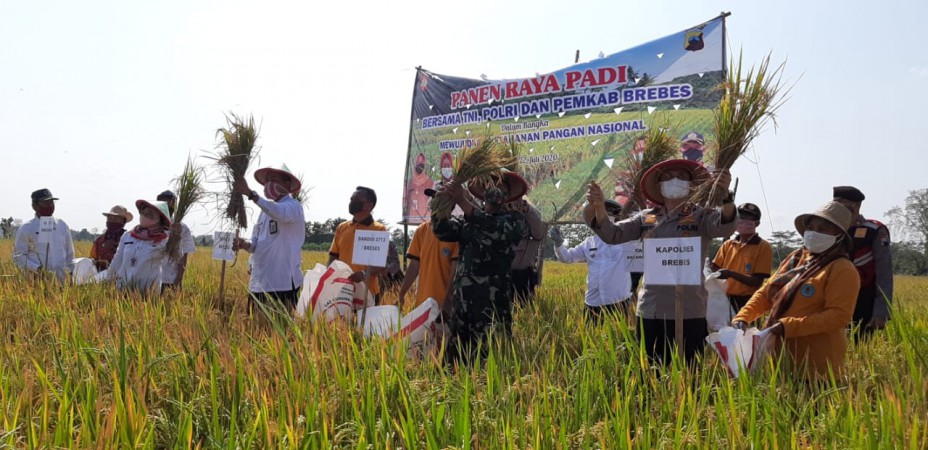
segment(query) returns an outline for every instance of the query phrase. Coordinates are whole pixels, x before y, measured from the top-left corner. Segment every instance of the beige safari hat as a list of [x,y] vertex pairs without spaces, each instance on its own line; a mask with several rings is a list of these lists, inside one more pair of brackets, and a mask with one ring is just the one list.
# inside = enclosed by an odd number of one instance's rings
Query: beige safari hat
[[134,217],[132,213],[127,210],[127,208],[121,205],[116,205],[111,208],[109,212],[107,212],[101,214],[108,217],[112,216],[124,218],[126,222],[131,222]]
[[848,231],[853,221],[851,211],[846,207],[840,203],[831,200],[812,213],[802,214],[796,217],[794,224],[796,229],[801,237],[806,230],[808,221],[813,217],[818,217],[828,221],[842,230],[845,240],[849,246],[853,243]]

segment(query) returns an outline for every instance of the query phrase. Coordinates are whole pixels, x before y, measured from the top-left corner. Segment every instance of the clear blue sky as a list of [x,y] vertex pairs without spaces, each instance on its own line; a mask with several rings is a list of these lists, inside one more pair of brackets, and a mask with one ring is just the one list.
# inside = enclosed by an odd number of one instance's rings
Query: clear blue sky
[[[766,216],[760,233],[792,228],[792,218],[829,200],[833,184],[856,184],[867,196],[862,213],[879,219],[889,207],[903,204],[907,191],[928,187],[924,169],[927,131],[922,108],[928,101],[928,57],[919,28],[928,13],[925,1],[868,2],[594,2],[520,1],[423,2],[313,3],[308,2],[84,1],[4,1],[0,7],[0,144],[5,168],[0,217],[31,218],[29,192],[45,186],[60,198],[56,214],[77,230],[104,226],[101,213],[115,204],[130,206],[139,198],[152,198],[181,172],[188,154],[198,156],[214,150],[216,128],[224,125],[223,112],[251,113],[261,121],[262,165],[288,164],[313,187],[307,209],[308,221],[347,215],[347,202],[356,184],[374,187],[381,198],[374,214],[392,223],[399,220],[411,97],[416,65],[438,73],[477,78],[482,73],[493,79],[525,77],[570,65],[578,48],[583,60],[628,48],[699,23],[728,10],[729,47],[753,64],[771,51],[776,62],[786,60],[786,78],[795,85],[777,120],[756,142],[751,162],[743,160],[732,169],[740,181],[738,200],[759,203]],[[211,203],[194,212],[188,221],[197,235],[215,230],[218,207]]]

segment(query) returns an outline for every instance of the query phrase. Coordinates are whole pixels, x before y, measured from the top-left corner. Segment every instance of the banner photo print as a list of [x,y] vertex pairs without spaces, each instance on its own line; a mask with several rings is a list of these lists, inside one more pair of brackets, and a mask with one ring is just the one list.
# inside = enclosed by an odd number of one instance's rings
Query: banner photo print
[[681,142],[680,157],[700,161],[708,158],[712,114],[722,95],[716,88],[724,79],[724,17],[719,18],[633,48],[529,78],[504,80],[472,79],[434,73],[418,68],[413,97],[410,137],[404,178],[403,221],[415,225],[429,219],[429,205],[425,190],[451,178],[458,153],[488,136],[515,144],[519,152],[519,172],[532,188],[528,196],[545,217],[554,217],[557,223],[583,222],[580,216],[588,181],[594,179],[613,190],[615,199],[624,205],[630,190],[627,181],[630,162],[643,151],[641,139],[650,126],[667,127]]

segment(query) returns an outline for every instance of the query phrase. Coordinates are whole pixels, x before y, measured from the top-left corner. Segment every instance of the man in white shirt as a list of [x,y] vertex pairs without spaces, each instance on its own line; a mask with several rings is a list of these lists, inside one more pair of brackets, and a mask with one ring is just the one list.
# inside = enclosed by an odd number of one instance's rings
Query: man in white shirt
[[[564,263],[586,262],[588,264],[587,289],[585,299],[587,318],[595,323],[600,322],[604,314],[628,314],[628,300],[631,296],[631,283],[629,274],[625,267],[625,260],[622,245],[607,245],[595,234],[574,247],[569,249],[564,246],[564,240],[559,228],[555,226],[549,232],[555,247],[555,253],[558,260]],[[621,211],[621,205],[614,201],[606,200],[606,209],[608,217],[614,221]]]
[[[16,233],[13,251],[13,260],[15,265],[31,274],[40,274],[44,271],[53,272],[60,283],[64,283],[68,276],[73,270],[74,251],[71,233],[67,224],[62,220],[53,218],[56,199],[48,189],[41,189],[31,193],[32,207],[35,213],[35,217],[21,226]],[[40,226],[43,222],[49,226],[48,230],[40,230]]]
[[251,240],[236,237],[233,250],[244,250],[252,254],[252,268],[249,286],[249,309],[253,310],[255,301],[269,306],[273,303],[282,304],[289,312],[295,308],[303,278],[301,269],[302,247],[305,237],[305,223],[303,206],[292,194],[300,192],[301,183],[284,164],[280,169],[267,167],[256,171],[254,177],[264,188],[264,198],[250,188],[244,177],[234,181],[233,191],[245,195],[262,210],[253,229]]
[[[191,232],[188,226],[181,222],[172,224],[172,233],[179,225],[181,234],[180,248],[179,249],[180,254],[178,259],[167,258],[162,268],[162,290],[166,288],[172,288],[178,290],[182,290],[182,286],[188,260],[188,255],[196,251],[196,246]],[[173,191],[167,190],[158,195],[156,200],[167,203],[172,220],[173,219],[176,207],[177,197]]]

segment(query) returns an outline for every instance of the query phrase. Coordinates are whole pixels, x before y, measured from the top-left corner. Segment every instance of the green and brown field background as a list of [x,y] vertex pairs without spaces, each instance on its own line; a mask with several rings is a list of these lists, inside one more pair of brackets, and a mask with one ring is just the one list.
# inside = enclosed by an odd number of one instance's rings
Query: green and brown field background
[[[928,448],[928,278],[897,277],[894,317],[886,331],[849,351],[847,379],[822,387],[805,386],[770,364],[759,374],[731,380],[712,353],[707,353],[696,372],[675,365],[662,371],[649,367],[629,326],[621,320],[590,327],[582,321],[586,266],[546,263],[543,285],[535,305],[516,311],[513,339],[492,344],[486,360],[467,368],[447,368],[433,361],[410,361],[398,344],[363,339],[347,328],[298,322],[273,326],[250,319],[244,312],[247,278],[244,254],[228,272],[226,302],[217,302],[220,267],[205,247],[192,256],[183,293],[148,302],[119,296],[108,284],[45,290],[26,281],[10,263],[11,241],[0,241],[0,406],[0,448],[538,448]],[[304,270],[326,259],[326,253],[304,253]],[[79,243],[78,254],[87,254],[86,243]]]

